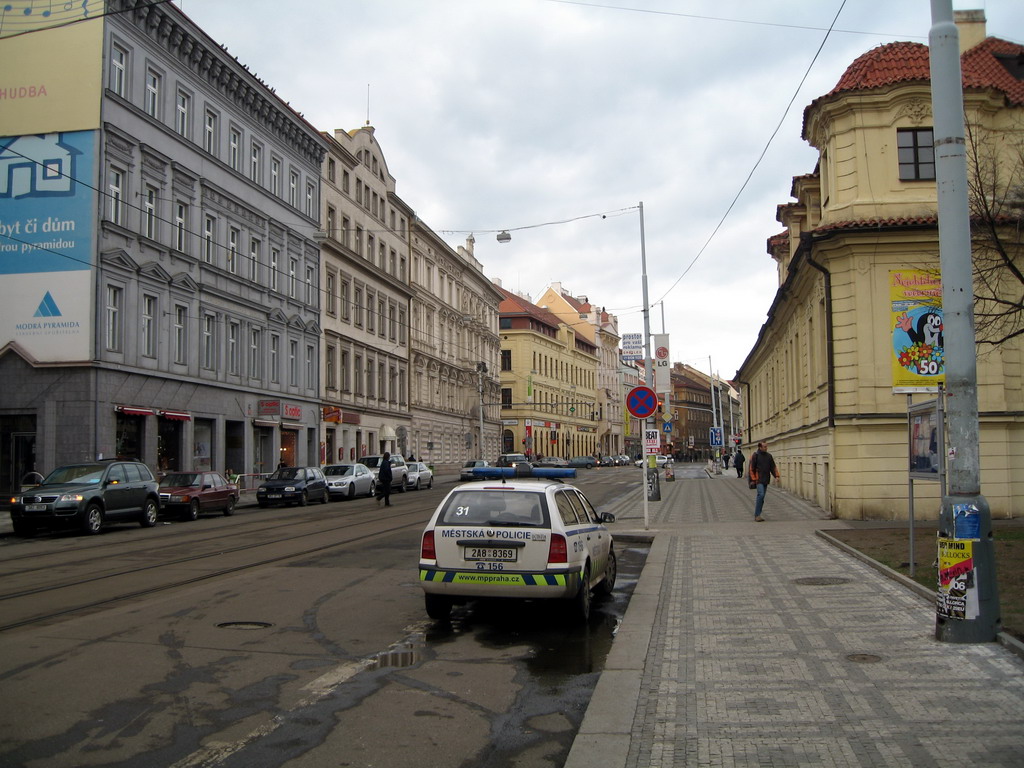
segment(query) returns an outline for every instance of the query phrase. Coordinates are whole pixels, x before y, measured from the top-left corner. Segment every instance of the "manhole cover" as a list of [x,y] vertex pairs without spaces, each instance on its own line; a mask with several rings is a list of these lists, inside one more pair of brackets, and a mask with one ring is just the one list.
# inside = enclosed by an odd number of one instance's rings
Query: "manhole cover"
[[873,654],[863,653],[856,653],[852,654],[849,654],[846,658],[851,661],[859,663],[877,663],[881,661],[882,657]]
[[811,586],[819,586],[836,585],[848,583],[850,579],[839,577],[804,577],[793,580],[797,584]]
[[217,628],[222,628],[244,630],[253,630],[271,628],[272,624],[268,622],[252,621],[232,621],[217,624]]

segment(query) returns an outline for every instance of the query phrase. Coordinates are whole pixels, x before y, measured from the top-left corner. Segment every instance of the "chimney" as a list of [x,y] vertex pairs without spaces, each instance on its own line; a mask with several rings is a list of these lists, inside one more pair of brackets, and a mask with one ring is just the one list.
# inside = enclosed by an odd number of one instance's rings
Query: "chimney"
[[953,16],[959,35],[959,45],[961,55],[982,42],[986,39],[986,20],[984,10],[954,10]]

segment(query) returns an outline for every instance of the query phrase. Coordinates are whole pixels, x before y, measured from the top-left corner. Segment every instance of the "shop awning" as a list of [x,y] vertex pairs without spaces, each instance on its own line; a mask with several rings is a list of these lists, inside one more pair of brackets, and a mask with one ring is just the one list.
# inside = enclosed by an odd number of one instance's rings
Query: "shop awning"
[[395,431],[390,425],[382,425],[380,431],[379,439],[384,440],[394,440],[398,437]]
[[278,426],[278,422],[272,420],[258,419],[253,418],[252,422],[253,426],[262,427],[276,428]]
[[283,429],[295,430],[299,430],[304,429],[306,425],[301,423],[281,422],[280,426]]
[[115,411],[126,415],[139,416],[148,416],[155,415],[154,410],[150,409],[119,405],[115,407]]
[[170,420],[187,421],[191,421],[192,417],[189,413],[167,410],[159,411],[159,416]]

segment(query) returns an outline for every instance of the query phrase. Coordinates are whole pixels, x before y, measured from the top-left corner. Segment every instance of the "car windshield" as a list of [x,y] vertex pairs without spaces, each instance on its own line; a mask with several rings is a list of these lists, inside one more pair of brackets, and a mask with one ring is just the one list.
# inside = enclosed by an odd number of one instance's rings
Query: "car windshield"
[[44,485],[75,483],[99,483],[108,465],[102,464],[84,464],[62,467],[54,470],[43,481]]
[[325,476],[341,476],[352,475],[354,472],[354,467],[350,465],[344,465],[340,466],[330,466],[324,469]]
[[201,483],[202,476],[197,473],[173,473],[165,476],[161,481],[161,486],[174,487],[198,487]]
[[364,457],[360,459],[360,463],[361,463],[368,467],[373,468],[379,468],[380,458],[382,457],[376,456],[370,457]]
[[268,479],[275,480],[292,480],[301,477],[302,468],[292,467],[285,467],[277,469]]
[[440,523],[451,525],[478,524],[476,525],[543,527],[546,522],[546,507],[543,493],[493,489],[467,490],[452,493],[448,498],[438,519]]

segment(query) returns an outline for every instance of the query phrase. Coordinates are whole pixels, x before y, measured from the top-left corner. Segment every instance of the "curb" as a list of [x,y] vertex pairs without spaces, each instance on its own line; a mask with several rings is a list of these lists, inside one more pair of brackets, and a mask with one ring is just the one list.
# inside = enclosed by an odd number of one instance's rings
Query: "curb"
[[[899,583],[930,603],[934,603],[935,593],[917,582],[879,562],[819,529],[815,530],[815,534],[830,544],[868,565],[892,580]],[[995,641],[1020,658],[1024,659],[1024,643],[1003,631],[998,631]]]

